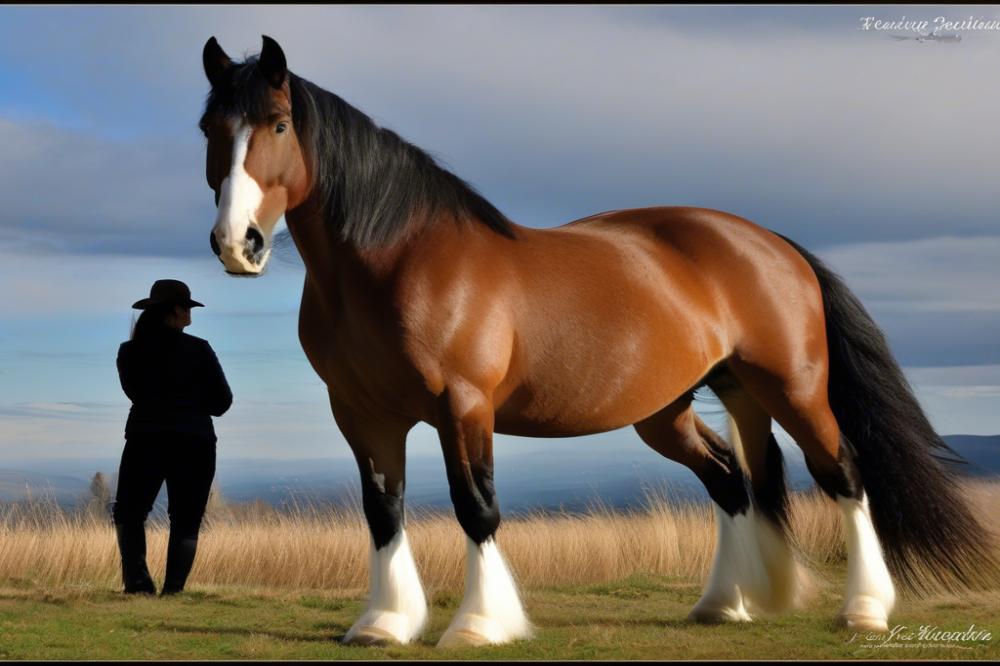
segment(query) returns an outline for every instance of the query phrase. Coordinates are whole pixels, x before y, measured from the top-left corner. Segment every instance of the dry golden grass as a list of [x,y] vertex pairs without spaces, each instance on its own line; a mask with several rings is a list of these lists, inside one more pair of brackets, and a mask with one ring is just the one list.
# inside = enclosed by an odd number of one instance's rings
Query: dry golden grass
[[[497,538],[521,585],[533,588],[611,582],[639,572],[702,579],[711,565],[715,539],[714,515],[708,505],[681,505],[659,495],[650,495],[646,509],[623,513],[595,507],[585,514],[542,513],[505,519]],[[239,506],[213,505],[206,519],[190,585],[356,592],[367,587],[369,543],[368,531],[360,511],[305,506],[282,514],[261,503]],[[114,589],[120,586],[120,565],[113,527],[97,514],[68,514],[47,503],[0,506],[0,581],[50,588],[103,587]],[[464,581],[465,538],[451,513],[409,510],[407,531],[428,593],[459,593]],[[798,546],[807,562],[832,563],[845,559],[844,538],[837,506],[817,492],[792,494],[792,523]],[[1000,482],[967,481],[964,491],[977,516],[989,523],[1000,500]],[[147,527],[150,571],[159,578],[164,568],[167,532],[161,520]]]

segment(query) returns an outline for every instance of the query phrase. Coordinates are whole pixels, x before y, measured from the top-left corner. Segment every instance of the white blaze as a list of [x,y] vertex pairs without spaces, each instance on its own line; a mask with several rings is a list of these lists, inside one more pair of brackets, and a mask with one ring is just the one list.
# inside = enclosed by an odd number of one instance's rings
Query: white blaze
[[233,154],[230,173],[221,183],[217,220],[213,230],[221,250],[220,257],[228,270],[236,272],[260,272],[261,268],[266,262],[270,249],[266,251],[259,266],[252,264],[245,258],[246,234],[251,223],[257,223],[256,215],[263,201],[264,193],[254,179],[247,173],[245,166],[250,140],[253,130],[246,122],[234,126]]

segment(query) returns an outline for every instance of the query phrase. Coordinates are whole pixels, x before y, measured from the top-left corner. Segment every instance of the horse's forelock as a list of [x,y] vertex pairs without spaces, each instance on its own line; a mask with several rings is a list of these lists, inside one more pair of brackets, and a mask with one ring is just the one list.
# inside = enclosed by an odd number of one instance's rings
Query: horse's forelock
[[263,123],[270,115],[274,106],[270,85],[258,70],[256,57],[250,57],[245,62],[229,68],[224,79],[209,92],[202,121],[212,117],[233,117],[244,118],[251,124]]

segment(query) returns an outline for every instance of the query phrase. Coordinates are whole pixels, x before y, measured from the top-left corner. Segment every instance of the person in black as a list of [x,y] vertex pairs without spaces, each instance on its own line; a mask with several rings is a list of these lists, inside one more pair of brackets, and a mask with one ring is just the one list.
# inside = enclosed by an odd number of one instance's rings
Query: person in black
[[132,307],[143,310],[133,328],[131,340],[121,343],[116,360],[122,388],[132,403],[125,429],[126,442],[120,466],[113,514],[121,556],[124,593],[156,593],[146,562],[145,522],[164,480],[167,486],[170,527],[165,578],[161,595],[182,592],[195,557],[199,531],[215,472],[216,439],[211,416],[222,416],[232,404],[232,394],[214,351],[207,341],[182,332],[191,323],[190,308],[203,305],[191,299],[189,287],[177,280],[158,280],[152,286],[149,297],[136,302]]

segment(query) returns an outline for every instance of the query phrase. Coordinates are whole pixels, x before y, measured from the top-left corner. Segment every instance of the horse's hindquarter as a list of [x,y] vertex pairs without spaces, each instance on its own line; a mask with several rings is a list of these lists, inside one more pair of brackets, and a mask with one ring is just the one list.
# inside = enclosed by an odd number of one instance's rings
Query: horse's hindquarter
[[[549,230],[527,230],[512,251],[520,288],[512,316],[516,342],[509,370],[496,392],[497,431],[517,434],[561,436],[609,430],[642,420],[677,399],[729,353],[732,344],[725,300],[721,297],[696,248],[710,244],[710,238],[694,239],[699,225],[670,212],[681,209],[648,209],[610,213]],[[674,243],[664,227],[687,228],[684,243]]]

